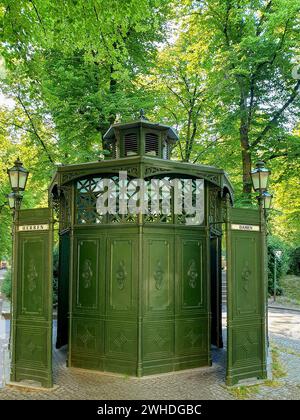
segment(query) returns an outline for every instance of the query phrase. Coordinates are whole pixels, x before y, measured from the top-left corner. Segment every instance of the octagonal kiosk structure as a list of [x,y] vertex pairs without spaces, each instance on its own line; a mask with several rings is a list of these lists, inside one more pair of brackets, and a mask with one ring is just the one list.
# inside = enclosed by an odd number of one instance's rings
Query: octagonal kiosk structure
[[[68,366],[140,376],[211,365],[211,343],[222,347],[221,320],[221,226],[224,196],[233,194],[231,185],[222,169],[170,160],[171,150],[178,140],[175,129],[140,118],[136,121],[111,126],[103,138],[111,156],[98,162],[58,166],[50,188],[50,196],[59,220],[59,252],[60,256],[58,294],[57,347],[68,344]],[[108,203],[113,211],[104,211]]]

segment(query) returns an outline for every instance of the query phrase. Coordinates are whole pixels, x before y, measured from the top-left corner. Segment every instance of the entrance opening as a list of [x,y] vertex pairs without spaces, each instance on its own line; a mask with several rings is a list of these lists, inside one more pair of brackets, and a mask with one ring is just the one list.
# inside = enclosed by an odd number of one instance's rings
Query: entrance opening
[[210,242],[210,259],[211,281],[211,344],[216,346],[218,348],[223,348],[222,327],[222,269],[221,246],[222,236],[215,235],[211,237]]
[[[70,246],[70,238],[69,231],[61,233],[58,248],[57,280],[57,324],[56,347],[58,349],[68,344],[68,323],[69,301],[69,268]],[[54,291],[54,297],[55,295],[55,289]]]

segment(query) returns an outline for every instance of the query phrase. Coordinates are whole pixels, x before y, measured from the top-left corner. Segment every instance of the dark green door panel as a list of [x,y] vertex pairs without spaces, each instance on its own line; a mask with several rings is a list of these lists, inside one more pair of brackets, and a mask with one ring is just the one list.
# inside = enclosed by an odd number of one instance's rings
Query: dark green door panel
[[11,381],[33,381],[38,385],[52,387],[52,263],[52,254],[53,234],[51,213],[49,209],[21,210],[15,228],[14,265],[13,277],[12,316],[12,348]]
[[198,313],[207,311],[207,285],[206,240],[205,238],[189,236],[181,237],[177,237],[177,255],[178,291],[177,302],[178,306],[177,310],[181,313],[187,313],[194,312]]
[[221,236],[216,236],[210,238],[210,253],[211,289],[211,311],[212,315],[211,320],[211,343],[219,348],[223,348],[222,327],[222,278],[221,255]]
[[142,285],[144,292],[144,315],[150,317],[164,317],[173,314],[174,310],[174,255],[173,238],[166,235],[164,239],[157,239],[153,236],[147,237],[144,240],[143,256],[144,254],[143,263],[144,273]]
[[258,244],[259,240],[259,234],[251,234],[243,232],[232,232],[231,235],[232,259],[232,266],[234,267],[234,271],[232,274],[235,287],[232,297],[232,321],[238,321],[241,316],[247,317],[259,316],[263,297],[260,289],[261,285],[260,278],[260,265],[259,263],[261,258],[260,251]]
[[48,284],[41,281],[43,275],[44,269],[49,270],[48,259],[49,245],[45,242],[45,233],[31,233],[30,239],[28,237],[29,233],[18,233],[19,239],[18,243],[19,247],[18,270],[20,274],[20,286],[17,291],[19,304],[18,309],[18,315],[22,316],[37,316],[45,318],[47,317],[47,309],[46,302],[47,298],[45,290]]
[[122,240],[117,237],[108,239],[108,271],[107,298],[108,314],[119,316],[121,313],[136,314],[137,310],[137,295],[138,255],[137,238],[127,236],[127,238],[122,235]]
[[60,348],[68,343],[68,323],[69,301],[69,282],[70,254],[70,236],[69,232],[66,232],[60,236],[59,251],[59,264],[58,287],[58,296],[57,319],[57,329],[56,348]]
[[143,293],[142,354],[142,374],[144,375],[201,366],[210,364],[209,319],[207,308],[208,297],[206,261],[206,240],[205,235],[186,230],[184,234],[179,235],[165,229],[160,235],[145,234],[143,241],[143,277],[141,281]]
[[266,377],[266,302],[265,247],[265,239],[264,226],[258,210],[246,209],[231,209],[227,228],[227,266],[228,326],[227,333],[228,337],[227,370],[226,380],[229,385],[235,384],[242,380],[255,378],[262,379]]
[[70,322],[71,328],[71,340],[69,352],[69,364],[77,367],[120,372],[136,376],[137,330],[137,291],[138,269],[138,244],[137,235],[127,235],[123,233],[121,238],[116,235],[109,235],[107,231],[101,229],[94,229],[92,234],[81,230],[76,231],[74,237],[74,251],[72,291],[73,301],[73,310]]
[[76,256],[77,262],[74,274],[76,279],[75,290],[75,310],[98,312],[99,308],[99,283],[98,278],[99,276],[100,240],[97,238],[88,239],[83,237],[81,237],[76,240]]

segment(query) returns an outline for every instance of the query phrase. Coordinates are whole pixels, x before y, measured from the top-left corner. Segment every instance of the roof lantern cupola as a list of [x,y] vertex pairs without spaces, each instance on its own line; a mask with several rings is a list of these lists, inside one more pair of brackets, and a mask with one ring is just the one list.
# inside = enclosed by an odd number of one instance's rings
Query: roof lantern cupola
[[108,130],[103,137],[104,141],[111,153],[111,158],[125,158],[133,156],[150,156],[163,159],[170,159],[170,153],[172,148],[178,139],[178,136],[176,132],[172,127],[166,125],[150,122],[145,116],[144,111],[142,108],[140,111],[139,119],[128,123],[121,123],[113,124]]

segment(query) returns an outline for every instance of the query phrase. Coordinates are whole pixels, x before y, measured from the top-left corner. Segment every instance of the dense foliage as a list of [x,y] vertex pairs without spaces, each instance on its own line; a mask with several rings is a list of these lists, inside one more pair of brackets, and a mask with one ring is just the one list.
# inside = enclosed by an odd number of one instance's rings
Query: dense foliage
[[1,293],[4,294],[7,299],[11,299],[12,286],[11,275],[11,269],[7,270],[4,276],[1,286]]
[[[277,237],[273,236],[268,238],[268,290],[270,295],[274,295],[274,278],[276,274],[275,289],[276,287],[276,295],[282,295],[282,289],[281,278],[288,272],[290,265],[290,258],[291,248],[283,241]],[[276,258],[276,264],[274,263]],[[279,254],[276,253],[279,251]]]
[[293,246],[300,245],[300,197],[299,193],[300,143],[299,113],[300,109],[300,76],[299,72],[300,40],[299,0],[67,0],[1,0],[0,6],[1,41],[0,46],[0,198],[0,259],[10,255],[10,212],[4,204],[9,188],[5,171],[19,154],[31,174],[23,207],[33,207],[46,204],[48,184],[56,164],[97,160],[103,156],[102,136],[112,122],[134,118],[142,107],[150,119],[175,125],[180,135],[180,143],[173,153],[175,159],[224,167],[235,186],[237,205],[255,205],[250,189],[249,171],[257,159],[263,159],[272,171],[271,188],[275,195],[274,210],[270,216],[270,231]]

